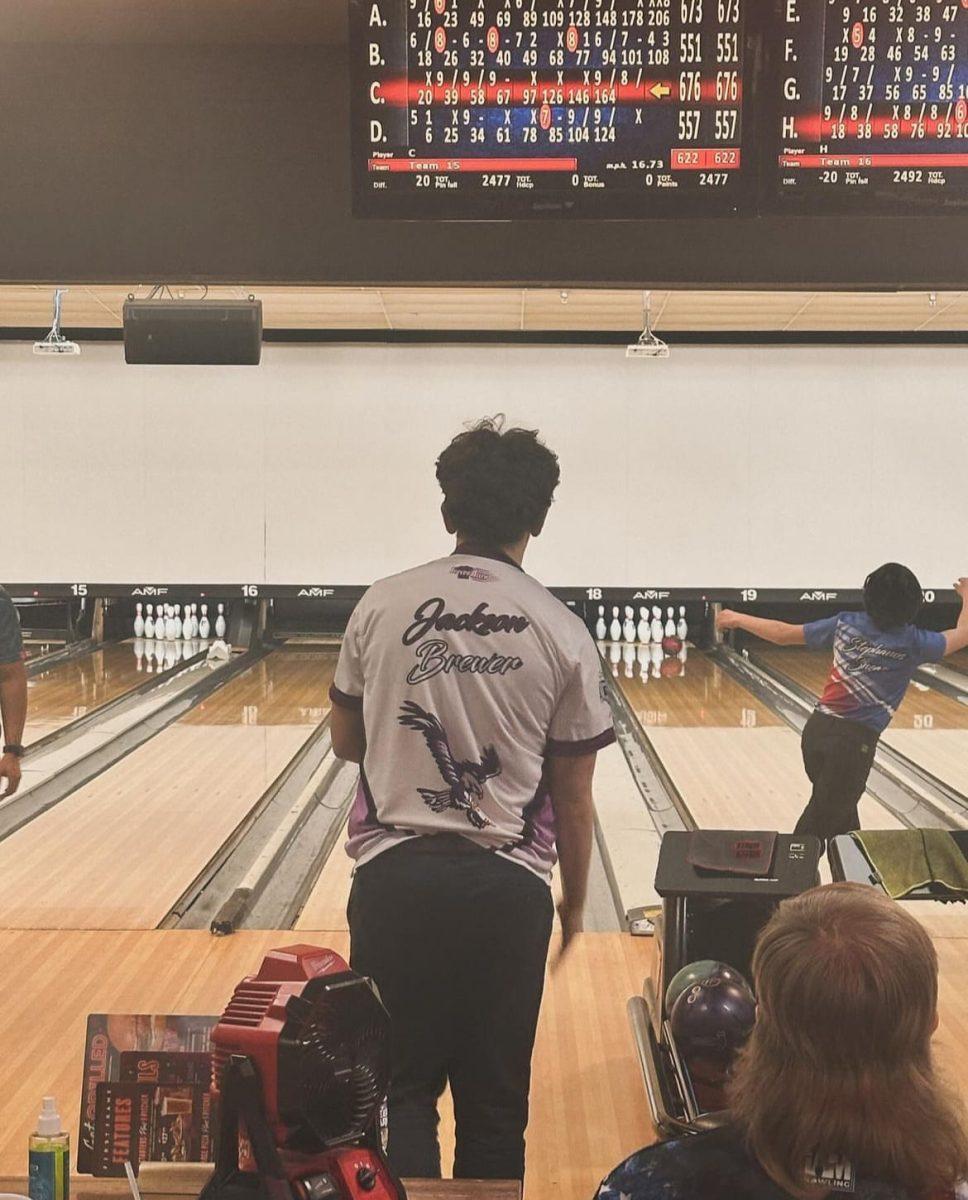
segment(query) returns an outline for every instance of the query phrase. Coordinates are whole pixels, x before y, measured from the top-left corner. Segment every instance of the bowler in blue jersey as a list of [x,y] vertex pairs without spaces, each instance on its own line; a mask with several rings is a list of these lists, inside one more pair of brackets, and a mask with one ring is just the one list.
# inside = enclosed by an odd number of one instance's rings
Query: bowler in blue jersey
[[845,612],[821,620],[799,625],[723,610],[716,619],[718,630],[740,629],[778,645],[805,645],[811,649],[833,649],[833,664],[821,698],[803,730],[801,746],[805,768],[812,785],[812,795],[793,832],[815,835],[823,841],[859,828],[858,804],[865,791],[879,737],[892,719],[916,670],[924,663],[934,662],[968,646],[968,577],[954,584],[963,604],[956,627],[943,633],[921,630],[914,625],[924,595],[912,570],[898,563],[887,563],[870,574],[864,583],[864,612]]

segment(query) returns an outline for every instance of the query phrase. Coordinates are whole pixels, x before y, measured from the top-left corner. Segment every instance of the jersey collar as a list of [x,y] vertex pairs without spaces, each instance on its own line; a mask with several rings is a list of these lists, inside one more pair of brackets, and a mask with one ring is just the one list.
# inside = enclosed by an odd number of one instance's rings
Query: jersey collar
[[499,549],[489,548],[470,543],[462,543],[452,552],[452,556],[466,556],[487,558],[507,564],[518,570],[523,572],[523,567]]

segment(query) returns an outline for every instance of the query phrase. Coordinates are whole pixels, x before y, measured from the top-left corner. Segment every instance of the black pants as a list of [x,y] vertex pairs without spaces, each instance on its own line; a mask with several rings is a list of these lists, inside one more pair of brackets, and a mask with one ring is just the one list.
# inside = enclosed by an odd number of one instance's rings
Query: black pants
[[803,730],[801,746],[806,772],[813,785],[811,797],[794,830],[795,834],[815,834],[824,845],[834,836],[860,829],[858,803],[864,793],[877,746],[877,734],[865,725],[814,711]]
[[389,1158],[400,1177],[440,1177],[437,1101],[449,1081],[456,1117],[455,1178],[523,1178],[531,1062],[553,914],[551,890],[527,870],[461,839],[445,836],[414,839],[383,853],[356,871],[349,902],[352,968],[375,980],[392,1020],[392,1074],[389,1099]]

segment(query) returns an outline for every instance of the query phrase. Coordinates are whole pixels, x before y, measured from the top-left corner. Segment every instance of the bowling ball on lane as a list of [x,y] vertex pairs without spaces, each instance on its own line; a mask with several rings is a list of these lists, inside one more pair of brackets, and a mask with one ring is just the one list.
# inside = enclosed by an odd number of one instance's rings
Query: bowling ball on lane
[[671,635],[663,637],[662,644],[662,648],[665,655],[671,657],[678,655],[682,649],[682,642],[680,638]]
[[667,986],[665,996],[665,1014],[670,1015],[677,999],[686,989],[706,978],[717,975],[724,979],[733,980],[749,990],[749,986],[745,978],[738,970],[723,962],[715,960],[696,960],[685,965],[675,974]]
[[678,996],[671,1011],[670,1025],[678,1050],[692,1073],[698,1069],[709,1082],[713,1082],[717,1072],[728,1072],[735,1056],[747,1039],[755,1023],[756,1011],[755,1000],[749,986],[731,971],[729,976],[714,973],[691,985]]
[[660,677],[664,679],[671,679],[680,677],[683,673],[683,665],[677,656],[667,656],[662,661],[660,668]]

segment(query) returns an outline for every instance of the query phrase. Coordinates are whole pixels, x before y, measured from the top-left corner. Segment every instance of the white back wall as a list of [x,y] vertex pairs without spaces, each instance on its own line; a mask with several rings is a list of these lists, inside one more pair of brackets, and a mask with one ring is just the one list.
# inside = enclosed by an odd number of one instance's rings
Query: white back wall
[[909,562],[927,587],[943,587],[968,569],[968,492],[962,484],[968,431],[967,348],[678,348],[667,362],[628,362],[621,349],[266,346],[260,368],[127,367],[119,345],[86,345],[79,359],[36,359],[26,344],[0,344],[0,438],[2,442],[4,521],[0,577],[12,582],[365,583],[445,550],[433,461],[451,436],[470,420],[504,410],[511,422],[539,428],[561,459],[563,481],[546,530],[533,549],[528,569],[552,586],[857,587],[870,567],[890,557]]

